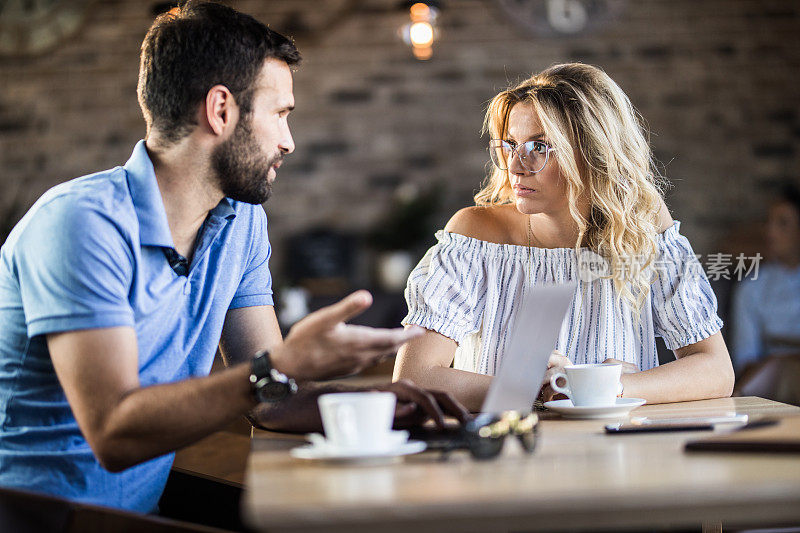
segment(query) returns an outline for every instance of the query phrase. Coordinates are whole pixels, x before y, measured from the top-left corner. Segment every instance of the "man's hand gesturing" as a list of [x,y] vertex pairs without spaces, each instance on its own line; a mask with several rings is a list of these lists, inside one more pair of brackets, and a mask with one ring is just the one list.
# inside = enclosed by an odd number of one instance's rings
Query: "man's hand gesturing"
[[383,329],[344,324],[350,319],[367,309],[372,303],[372,297],[368,291],[360,290],[334,304],[310,314],[295,324],[290,330],[283,344],[275,349],[270,357],[276,369],[298,380],[312,380],[325,379],[357,373],[394,354],[403,343],[424,333],[422,328],[415,326],[409,328]]

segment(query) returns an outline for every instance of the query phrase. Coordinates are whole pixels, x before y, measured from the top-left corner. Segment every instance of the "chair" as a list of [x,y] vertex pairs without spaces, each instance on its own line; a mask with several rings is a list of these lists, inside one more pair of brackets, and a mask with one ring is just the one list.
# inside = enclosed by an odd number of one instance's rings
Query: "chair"
[[118,533],[131,533],[145,531],[152,533],[182,533],[198,532],[212,533],[225,531],[217,529],[155,516],[139,514],[100,506],[79,503],[48,495],[7,488],[0,488],[0,531],[19,533],[102,533],[111,531]]
[[769,356],[759,361],[745,371],[737,381],[734,394],[741,396],[757,396],[793,405],[800,405],[800,353],[775,356]]

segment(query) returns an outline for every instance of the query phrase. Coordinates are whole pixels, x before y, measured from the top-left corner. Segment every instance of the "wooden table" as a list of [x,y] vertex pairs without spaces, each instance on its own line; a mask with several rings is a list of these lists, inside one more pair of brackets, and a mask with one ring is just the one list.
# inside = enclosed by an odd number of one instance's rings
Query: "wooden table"
[[[541,423],[540,440],[533,456],[524,455],[513,440],[508,440],[500,458],[483,462],[474,461],[466,452],[456,452],[443,462],[438,452],[422,453],[385,466],[362,466],[306,462],[290,458],[288,449],[299,444],[296,438],[257,432],[249,459],[243,507],[244,518],[254,529],[275,532],[310,531],[405,531],[414,533],[456,531],[540,531],[700,526],[701,522],[752,525],[800,523],[800,454],[687,453],[682,449],[685,441],[708,436],[710,432],[689,432],[607,435],[601,430],[608,420],[565,420],[546,415]],[[742,412],[751,415],[789,416],[800,414],[800,408],[752,397],[645,406],[634,411],[635,416],[695,416]]]
[[210,435],[194,444],[178,451],[171,469],[176,472],[199,477],[215,482],[239,488],[243,488],[247,460],[252,441],[249,436],[225,431],[221,431]]

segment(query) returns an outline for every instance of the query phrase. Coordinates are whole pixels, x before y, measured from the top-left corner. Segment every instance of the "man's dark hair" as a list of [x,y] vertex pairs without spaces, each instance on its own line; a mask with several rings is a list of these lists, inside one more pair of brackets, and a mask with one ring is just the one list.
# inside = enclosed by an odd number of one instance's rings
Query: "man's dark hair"
[[158,16],[149,30],[142,44],[138,91],[138,98],[149,131],[156,127],[164,140],[171,143],[179,140],[188,134],[196,123],[195,116],[196,109],[213,86],[220,84],[226,86],[232,93],[243,115],[250,114],[255,82],[267,58],[275,58],[291,66],[300,62],[300,54],[291,41],[250,16],[218,3],[189,1],[181,7]]
[[783,185],[779,191],[777,198],[778,202],[784,202],[790,204],[800,216],[800,189],[794,184],[789,183]]

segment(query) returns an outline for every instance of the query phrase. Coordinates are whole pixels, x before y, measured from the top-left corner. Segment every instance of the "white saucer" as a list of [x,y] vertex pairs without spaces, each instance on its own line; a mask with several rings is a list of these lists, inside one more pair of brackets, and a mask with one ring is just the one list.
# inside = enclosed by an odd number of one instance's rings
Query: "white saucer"
[[314,433],[306,436],[312,444],[294,448],[290,452],[291,456],[299,459],[339,461],[353,461],[378,460],[382,461],[397,457],[421,452],[426,449],[426,443],[421,441],[408,441],[408,431],[393,431],[390,439],[390,443],[386,448],[376,449],[367,449],[337,446],[330,443],[322,435]]
[[593,407],[585,406],[577,407],[573,405],[571,400],[567,399],[557,400],[547,402],[543,405],[550,410],[560,414],[566,418],[598,419],[605,418],[618,418],[626,415],[633,409],[645,404],[647,400],[636,398],[616,398],[616,405],[608,406]]

